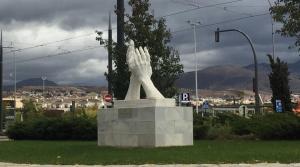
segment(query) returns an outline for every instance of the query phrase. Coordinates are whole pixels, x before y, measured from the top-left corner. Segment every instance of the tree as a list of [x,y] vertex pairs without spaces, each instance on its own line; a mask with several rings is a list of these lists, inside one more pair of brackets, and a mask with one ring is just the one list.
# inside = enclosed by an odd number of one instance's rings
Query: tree
[[291,96],[289,95],[291,94],[289,84],[289,79],[288,77],[290,73],[288,71],[288,67],[287,63],[282,61],[278,58],[277,57],[275,61],[271,55],[267,55],[269,59],[272,72],[269,75],[270,86],[272,91],[272,99],[271,99],[273,106],[274,110],[276,110],[276,100],[281,100],[283,108],[283,112],[291,112],[292,110]]
[[300,52],[300,1],[298,0],[278,0],[275,2],[275,6],[270,9],[274,19],[279,22],[283,23],[283,26],[280,31],[282,36],[295,37],[297,38],[295,44],[296,48],[297,46]]
[[21,101],[23,102],[23,109],[22,107],[21,111],[23,115],[25,120],[31,118],[31,117],[35,117],[38,116],[41,112],[40,108],[38,108],[36,103],[33,100],[29,99],[31,100],[25,100]]
[[[128,42],[130,38],[134,41],[136,46],[144,46],[148,47],[151,58],[151,64],[153,72],[152,77],[152,81],[159,91],[166,97],[173,97],[177,91],[174,85],[175,82],[183,72],[183,66],[180,62],[179,53],[175,49],[168,45],[171,39],[171,35],[170,30],[167,30],[166,22],[164,18],[157,19],[149,12],[150,6],[149,0],[129,0],[128,4],[132,9],[130,14],[126,12],[125,17],[126,20],[124,28],[125,40]],[[113,71],[112,76],[107,76],[112,82],[114,95],[119,99],[123,99],[125,97],[129,82],[130,75],[126,61],[126,51],[127,47],[121,48],[117,47],[116,43],[113,44],[113,60],[116,68]],[[107,46],[107,41],[103,40],[101,36],[101,32],[98,32],[99,37],[96,39]]]

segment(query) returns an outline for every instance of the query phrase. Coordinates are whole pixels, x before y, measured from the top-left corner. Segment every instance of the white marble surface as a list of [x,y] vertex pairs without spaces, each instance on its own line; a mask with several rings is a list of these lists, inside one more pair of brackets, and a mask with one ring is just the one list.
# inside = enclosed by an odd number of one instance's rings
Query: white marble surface
[[130,100],[116,100],[114,103],[114,108],[135,108],[152,107],[174,107],[176,106],[175,99],[167,98],[163,99],[158,99],[160,100],[154,99],[148,99]]
[[141,46],[136,48],[134,43],[133,40],[130,40],[126,56],[126,60],[129,67],[129,71],[131,72],[130,82],[128,90],[126,95],[125,100],[136,100],[140,99],[140,90],[141,86],[142,86],[146,94],[147,99],[164,99],[163,95],[160,93],[153,83],[151,79],[152,73],[151,61],[151,57],[146,47],[142,48]]
[[177,107],[174,106],[170,107],[146,107],[124,108],[116,108],[104,109],[98,112],[98,146],[131,147],[155,147],[178,146],[182,146],[193,145],[193,117],[192,108],[188,107]]

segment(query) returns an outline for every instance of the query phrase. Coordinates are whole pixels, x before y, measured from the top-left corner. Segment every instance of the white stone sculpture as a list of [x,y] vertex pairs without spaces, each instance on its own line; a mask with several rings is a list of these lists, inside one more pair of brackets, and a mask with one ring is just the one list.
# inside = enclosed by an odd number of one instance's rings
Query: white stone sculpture
[[[128,147],[159,147],[184,146],[193,145],[193,114],[192,107],[180,107],[176,106],[175,99],[164,98],[162,94],[157,90],[151,80],[152,70],[150,63],[150,55],[147,48],[135,48],[134,42],[131,39],[127,52],[127,61],[131,75],[129,88],[125,100],[114,100],[114,108],[101,109],[98,113],[98,145],[101,146]],[[141,85],[145,91],[147,99],[140,99],[140,95]]]
[[150,60],[150,55],[147,48],[145,46],[144,49],[140,46],[139,49],[135,48],[134,41],[130,40],[128,49],[126,57],[130,72],[131,72],[130,83],[127,94],[125,98],[126,101],[131,100],[136,100],[140,99],[140,87],[142,86],[146,94],[146,98],[149,99],[164,99],[163,95],[160,93],[154,85],[151,79],[152,72],[151,63],[150,65],[151,58]]

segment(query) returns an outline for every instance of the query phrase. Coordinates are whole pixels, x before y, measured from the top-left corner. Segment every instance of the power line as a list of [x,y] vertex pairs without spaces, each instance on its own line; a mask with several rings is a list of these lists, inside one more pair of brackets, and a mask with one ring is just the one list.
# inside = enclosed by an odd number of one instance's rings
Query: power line
[[[36,45],[24,48],[12,50],[8,52],[4,53],[5,54],[9,54],[15,52],[20,52],[24,50],[34,49],[35,48],[42,47],[56,43],[62,42],[75,39],[84,37],[93,35],[96,33],[91,33],[83,35],[67,38],[55,41],[53,41],[49,42]],[[118,27],[113,27],[112,30],[114,30]],[[103,30],[105,31],[101,31],[101,32],[105,32],[109,30]]]
[[243,1],[241,0],[234,0],[232,1],[226,2],[214,4],[203,6],[199,6],[195,8],[184,10],[172,13],[162,16],[160,17],[167,17],[180,14],[196,10],[200,9],[213,7],[221,5],[233,3]]
[[[218,7],[220,6],[216,6],[214,7],[222,10],[226,12],[229,12],[237,14],[248,15],[246,16],[253,15],[249,13],[239,12],[232,10],[228,9],[228,6]],[[202,7],[201,6],[199,2],[192,2],[194,3],[190,3],[189,5],[198,7]]]
[[[93,47],[89,47],[87,48],[74,50],[61,52],[56,54],[52,54],[44,56],[36,57],[28,59],[16,61],[16,63],[22,63],[30,61],[34,61],[35,60],[47,58],[61,56],[61,55],[65,55],[75,53],[81,52],[94,49],[101,47],[102,46],[95,46]],[[7,64],[11,64],[15,62],[11,61],[4,61],[3,63]]]
[[75,39],[84,37],[93,35],[95,33],[90,33],[88,34],[83,35],[67,38],[63,39],[49,42],[40,44],[37,45],[24,48],[12,50],[8,52],[4,53],[7,54],[15,52],[18,52],[31,49],[41,47],[52,44],[66,41]]
[[[270,13],[261,13],[263,14],[258,14],[245,17],[242,17],[234,19],[227,20],[219,22],[209,24],[197,26],[197,28],[202,28],[216,25],[230,23],[228,22],[233,22],[237,21],[251,18],[256,17],[267,15]],[[190,28],[187,28],[183,29],[170,32],[174,34],[175,33],[176,33],[184,31],[190,30]]]
[[[15,52],[20,52],[26,50],[32,49],[40,47],[42,47],[56,43],[62,42],[75,39],[84,37],[93,35],[95,33],[90,33],[88,34],[82,35],[74,37],[72,37],[55,41],[53,41],[36,45],[28,47],[12,50],[8,52],[4,53],[5,54],[9,54]],[[177,12],[168,14],[160,17],[167,17],[183,13],[204,8],[214,7],[220,5],[222,5],[232,3],[241,1],[243,0],[234,0],[232,1],[220,3],[204,6],[199,6],[193,9],[190,9]],[[111,29],[116,29],[116,27],[115,27]],[[101,31],[104,32],[109,30],[104,30],[106,31]]]
[[[12,50],[8,52],[4,53],[5,54],[9,54],[15,52],[20,52],[26,50],[32,49],[40,47],[42,47],[56,43],[62,42],[75,39],[84,37],[93,35],[95,33],[90,33],[88,34],[82,35],[74,37],[72,37],[55,41],[53,41],[36,45],[28,47]],[[243,0],[234,0],[232,1],[226,2],[214,4],[209,5],[205,6],[199,6],[195,8],[181,11],[176,12],[172,13],[162,16],[160,17],[167,17],[183,13],[191,11],[205,8],[214,7],[221,5],[233,3],[238,2]],[[116,29],[116,27],[115,27],[111,29]],[[109,30],[104,30],[106,31],[101,31],[104,32]]]
[[[240,12],[228,9],[230,7],[228,6],[222,6],[224,7],[215,6],[215,8],[221,9],[222,11],[238,14],[240,14],[248,16],[254,15],[250,13]],[[177,3],[181,3],[183,4],[192,6],[197,7],[201,7],[200,3],[198,2],[194,2],[196,1],[192,2],[186,4],[186,3],[179,2]]]
[[241,12],[236,11],[228,9],[228,6],[223,6],[225,7],[216,7],[223,10],[224,11],[233,13],[238,14],[246,15],[247,16],[251,16],[252,14],[251,13]]
[[242,8],[240,7],[245,8],[259,8],[257,7],[265,8],[270,6],[267,5],[237,5],[233,6],[226,6],[229,7],[235,7]]

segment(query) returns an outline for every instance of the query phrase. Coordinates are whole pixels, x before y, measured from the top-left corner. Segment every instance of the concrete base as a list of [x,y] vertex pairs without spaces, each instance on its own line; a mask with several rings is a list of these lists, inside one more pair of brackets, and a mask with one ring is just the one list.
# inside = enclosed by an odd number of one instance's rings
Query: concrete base
[[[123,107],[119,108],[102,109],[102,110],[98,112],[98,145],[101,146],[133,147],[155,147],[178,146],[182,146],[193,145],[193,119],[192,108],[188,107],[162,106],[164,107],[159,106],[149,107],[148,104],[151,103],[159,104],[152,100],[146,102],[147,100],[142,103],[135,104],[136,108],[132,105],[128,108]],[[148,107],[143,107],[146,103]],[[136,102],[130,102],[131,104]]]
[[128,101],[124,100],[118,100],[114,102],[114,108],[134,108],[151,107],[172,107],[176,106],[175,99],[163,99],[157,100],[145,99],[141,99],[139,100],[132,100]]

